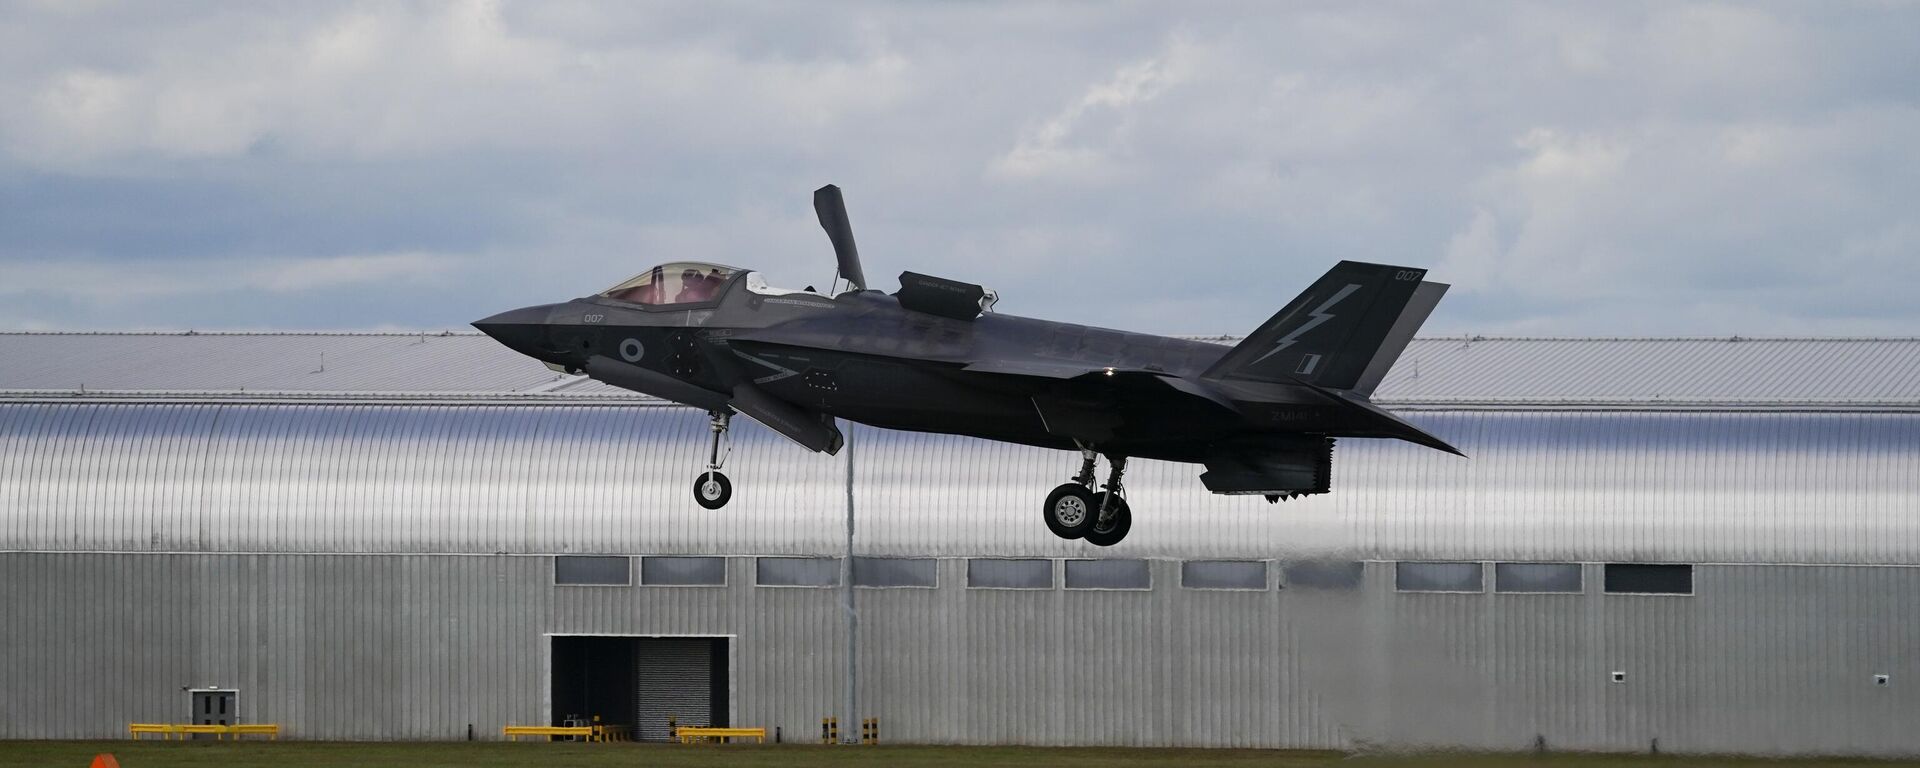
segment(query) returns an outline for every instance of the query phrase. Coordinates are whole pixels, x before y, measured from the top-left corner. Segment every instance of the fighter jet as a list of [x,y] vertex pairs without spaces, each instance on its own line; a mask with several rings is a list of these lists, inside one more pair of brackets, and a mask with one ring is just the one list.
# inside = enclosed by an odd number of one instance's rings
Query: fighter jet
[[[834,454],[844,445],[837,418],[888,429],[952,434],[1078,452],[1078,472],[1044,498],[1042,519],[1054,535],[1109,547],[1127,536],[1132,518],[1122,480],[1129,459],[1146,458],[1203,465],[1199,480],[1212,493],[1258,495],[1272,501],[1328,492],[1336,437],[1395,438],[1459,455],[1454,447],[1369,402],[1369,397],[1448,288],[1425,280],[1425,269],[1341,261],[1235,347],[994,313],[997,293],[980,285],[904,271],[893,294],[869,287],[840,191],[831,184],[814,192],[814,208],[838,258],[838,273],[828,291],[777,289],[752,270],[694,261],[661,264],[590,297],[505,311],[472,324],[503,344],[558,370],[706,410],[712,432],[705,470],[693,482],[694,501],[706,509],[721,509],[733,493],[721,448],[735,413],[744,414],[810,450]],[[1109,461],[1105,484],[1095,485],[1100,458]]]

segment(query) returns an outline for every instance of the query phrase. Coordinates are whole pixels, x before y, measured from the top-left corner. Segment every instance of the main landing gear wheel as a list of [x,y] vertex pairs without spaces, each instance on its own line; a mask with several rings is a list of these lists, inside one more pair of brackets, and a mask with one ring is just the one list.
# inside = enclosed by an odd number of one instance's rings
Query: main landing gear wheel
[[1057,536],[1064,539],[1074,539],[1084,537],[1092,527],[1098,512],[1093,492],[1084,485],[1077,483],[1066,483],[1053,490],[1047,498],[1043,510],[1047,526]]
[[710,471],[697,477],[694,484],[694,494],[696,502],[705,509],[716,510],[726,505],[732,493],[730,480],[723,474],[717,471]]
[[1084,533],[1084,539],[1089,543],[1097,546],[1106,547],[1119,543],[1129,533],[1131,522],[1130,508],[1125,499],[1104,491],[1094,494],[1093,505],[1096,515],[1103,504],[1108,506],[1105,525],[1097,521]]

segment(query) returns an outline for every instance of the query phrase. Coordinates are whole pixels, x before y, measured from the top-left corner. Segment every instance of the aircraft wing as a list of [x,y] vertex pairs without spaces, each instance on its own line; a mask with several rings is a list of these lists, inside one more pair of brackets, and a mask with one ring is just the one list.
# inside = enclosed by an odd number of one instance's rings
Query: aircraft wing
[[731,392],[716,392],[657,372],[602,356],[596,356],[588,360],[586,370],[591,377],[621,387],[710,411],[741,412],[813,451],[837,454],[845,440],[832,418],[803,409],[770,396],[748,381],[736,383]]
[[1151,390],[1158,389],[1171,390],[1172,394],[1203,400],[1231,412],[1238,412],[1232,402],[1213,387],[1201,381],[1155,370],[1102,367],[1089,367],[1082,363],[1060,362],[1036,359],[975,362],[964,365],[961,370],[971,372],[1023,376],[1064,380],[1110,381],[1117,387]]
[[[962,370],[971,372],[1025,376],[1058,379],[1070,379],[1085,375],[1105,373],[1106,368],[1091,368],[1082,363],[1029,358],[1018,360],[1000,360],[971,362],[962,366]],[[1129,373],[1153,373],[1148,371],[1126,369],[1113,369],[1117,372],[1125,370]]]

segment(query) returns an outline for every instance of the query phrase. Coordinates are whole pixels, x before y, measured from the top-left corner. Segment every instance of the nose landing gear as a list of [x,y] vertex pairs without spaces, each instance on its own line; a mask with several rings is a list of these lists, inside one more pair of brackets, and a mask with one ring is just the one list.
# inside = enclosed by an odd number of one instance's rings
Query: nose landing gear
[[710,414],[710,427],[712,434],[709,459],[706,471],[696,478],[693,488],[696,502],[705,509],[716,510],[726,506],[732,494],[730,479],[719,471],[731,450],[730,441],[727,441],[726,455],[721,452],[722,443],[729,433],[731,412],[713,410]]
[[1124,455],[1111,457],[1110,473],[1105,488],[1098,492],[1093,491],[1098,454],[1092,449],[1082,448],[1083,463],[1079,472],[1069,482],[1055,488],[1048,496],[1043,506],[1044,519],[1050,531],[1062,539],[1082,538],[1097,546],[1111,546],[1124,538],[1130,529],[1131,518],[1130,509],[1123,496],[1121,481],[1126,462]]

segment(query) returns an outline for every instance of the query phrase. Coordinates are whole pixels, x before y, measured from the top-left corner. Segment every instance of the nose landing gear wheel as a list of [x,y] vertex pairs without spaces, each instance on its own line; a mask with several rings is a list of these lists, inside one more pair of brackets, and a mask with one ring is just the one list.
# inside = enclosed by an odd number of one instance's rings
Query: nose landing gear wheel
[[1125,538],[1130,529],[1131,521],[1130,507],[1124,499],[1118,496],[1112,496],[1110,500],[1108,492],[1102,491],[1094,495],[1092,508],[1097,518],[1099,508],[1103,503],[1109,505],[1109,519],[1106,525],[1095,524],[1090,526],[1083,536],[1086,541],[1097,546],[1106,547],[1116,544]]
[[1084,537],[1091,528],[1098,510],[1092,491],[1085,486],[1077,483],[1066,483],[1053,490],[1046,499],[1043,510],[1046,524],[1055,535],[1064,539],[1074,539]]
[[705,509],[716,510],[726,505],[731,498],[731,482],[725,475],[717,471],[710,471],[697,476],[693,488],[696,502]]

